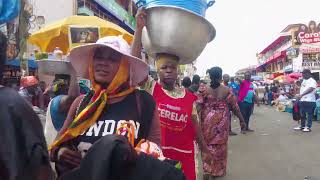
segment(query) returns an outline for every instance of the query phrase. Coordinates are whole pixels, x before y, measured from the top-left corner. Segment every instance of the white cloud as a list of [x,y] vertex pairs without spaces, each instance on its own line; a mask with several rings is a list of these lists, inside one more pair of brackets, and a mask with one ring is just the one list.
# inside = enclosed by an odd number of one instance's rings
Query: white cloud
[[257,63],[256,58],[256,53],[262,50],[279,36],[280,31],[284,29],[287,25],[297,23],[307,23],[311,20],[316,20],[319,24],[320,20],[319,10],[320,2],[319,0],[306,0],[304,1],[298,0],[217,0],[214,6],[207,10],[207,14],[206,18],[214,25],[217,31],[217,37],[210,43],[209,43],[199,58],[196,63],[198,74],[203,75],[209,67],[215,66],[219,66],[224,69],[224,73],[234,74],[237,70]]

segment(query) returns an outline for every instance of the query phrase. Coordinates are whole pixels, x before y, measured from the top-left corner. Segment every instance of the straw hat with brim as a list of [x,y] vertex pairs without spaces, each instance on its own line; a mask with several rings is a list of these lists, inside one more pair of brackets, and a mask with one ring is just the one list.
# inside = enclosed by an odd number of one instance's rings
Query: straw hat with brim
[[76,48],[72,49],[69,55],[69,59],[71,63],[77,72],[80,77],[84,78],[89,79],[89,60],[93,57],[94,53],[97,48],[106,48],[112,50],[116,53],[119,53],[126,57],[129,63],[129,75],[130,77],[129,82],[131,86],[136,86],[140,83],[145,80],[148,75],[149,71],[149,66],[144,62],[140,59],[130,55],[130,47],[128,43],[120,36],[108,36],[98,40],[96,43],[93,43],[76,47]]

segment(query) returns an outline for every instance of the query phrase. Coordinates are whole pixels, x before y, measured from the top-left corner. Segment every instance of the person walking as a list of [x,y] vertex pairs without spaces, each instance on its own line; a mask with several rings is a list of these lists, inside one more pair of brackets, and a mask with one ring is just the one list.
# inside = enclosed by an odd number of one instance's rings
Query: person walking
[[[157,54],[155,59],[157,71],[159,75],[159,83],[149,77],[142,88],[148,91],[155,99],[160,117],[161,131],[161,145],[165,157],[182,162],[182,168],[187,180],[196,180],[198,172],[197,171],[195,155],[196,147],[195,143],[197,142],[204,156],[204,160],[210,162],[212,158],[206,145],[203,136],[199,123],[199,120],[196,107],[196,96],[187,90],[176,86],[176,83],[178,75],[178,71],[179,57],[169,54]],[[145,25],[146,14],[144,10],[141,8],[136,16],[137,22],[137,26],[132,47],[132,54],[137,57],[141,57],[142,44],[141,42],[142,30]]]
[[235,79],[236,78],[232,77],[230,79],[229,87],[232,88],[233,92],[233,94],[234,94],[237,99],[238,97],[240,85],[236,82],[235,83]]
[[185,89],[188,89],[191,85],[192,82],[191,81],[190,77],[184,77],[181,84]]
[[194,75],[192,79],[191,86],[189,87],[189,91],[192,93],[196,93],[198,91],[200,84],[200,82],[201,80],[199,75]]
[[227,147],[229,131],[230,117],[230,110],[239,118],[242,133],[245,133],[246,127],[243,117],[238,106],[236,98],[232,92],[229,88],[221,84],[222,76],[222,69],[219,67],[212,67],[209,72],[211,83],[206,92],[204,96],[202,105],[201,106],[201,122],[202,130],[204,134],[205,141],[211,154],[212,154],[213,160],[212,162],[208,163],[204,160],[204,172],[208,179],[210,176],[215,177],[220,177],[226,175],[227,163]]
[[[305,69],[302,73],[303,77],[303,81],[301,85],[300,92],[301,93],[297,96],[297,100],[298,98],[300,102],[301,122],[301,126],[294,128],[296,130],[301,130],[304,132],[310,132],[312,127],[312,121],[314,112],[316,105],[316,99],[315,90],[317,87],[317,82],[312,78],[312,74],[310,70],[309,69]],[[306,119],[307,121],[307,127],[306,124]]]
[[251,132],[253,132],[253,130],[249,128],[249,123],[251,115],[252,115],[254,106],[254,102],[256,102],[259,107],[259,103],[255,92],[253,83],[251,81],[251,74],[250,72],[246,72],[245,74],[245,78],[242,82],[240,86],[238,101],[239,107],[243,117],[246,124],[246,131]]
[[223,77],[223,85],[227,87],[229,87],[230,77],[230,75],[226,74],[224,74]]
[[[230,85],[230,81],[229,83],[230,79],[230,75],[226,74],[224,74],[222,78],[223,78],[223,84],[224,86],[229,88],[231,91],[232,92],[233,90],[231,86]],[[231,113],[228,115],[230,115],[229,120],[230,121],[229,126],[229,135],[231,136],[235,136],[238,134],[232,131],[232,116],[231,107],[229,107]]]

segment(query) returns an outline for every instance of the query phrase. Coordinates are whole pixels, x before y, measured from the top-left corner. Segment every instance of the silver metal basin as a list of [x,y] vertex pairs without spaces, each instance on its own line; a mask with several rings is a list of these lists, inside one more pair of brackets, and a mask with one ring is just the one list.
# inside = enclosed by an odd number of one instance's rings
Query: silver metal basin
[[53,76],[56,74],[69,74],[69,70],[68,66],[70,62],[69,61],[59,60],[37,60],[36,62],[38,66],[38,72],[42,74],[48,75],[52,75]]
[[180,8],[164,6],[158,7],[147,8],[147,15],[146,26],[143,30],[142,37],[142,42],[144,47],[149,55],[154,58],[157,53],[164,53],[173,54],[180,57],[180,64],[187,64],[191,63],[196,60],[203,50],[207,44],[209,42],[213,40],[216,34],[215,29],[211,23],[206,20],[206,19],[191,12]]

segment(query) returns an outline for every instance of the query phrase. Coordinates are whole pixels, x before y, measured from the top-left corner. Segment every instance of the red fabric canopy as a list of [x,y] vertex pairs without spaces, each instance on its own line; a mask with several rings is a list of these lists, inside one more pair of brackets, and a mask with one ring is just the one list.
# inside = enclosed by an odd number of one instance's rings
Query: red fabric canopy
[[298,79],[302,77],[302,73],[292,73],[288,75],[289,77],[293,78]]

